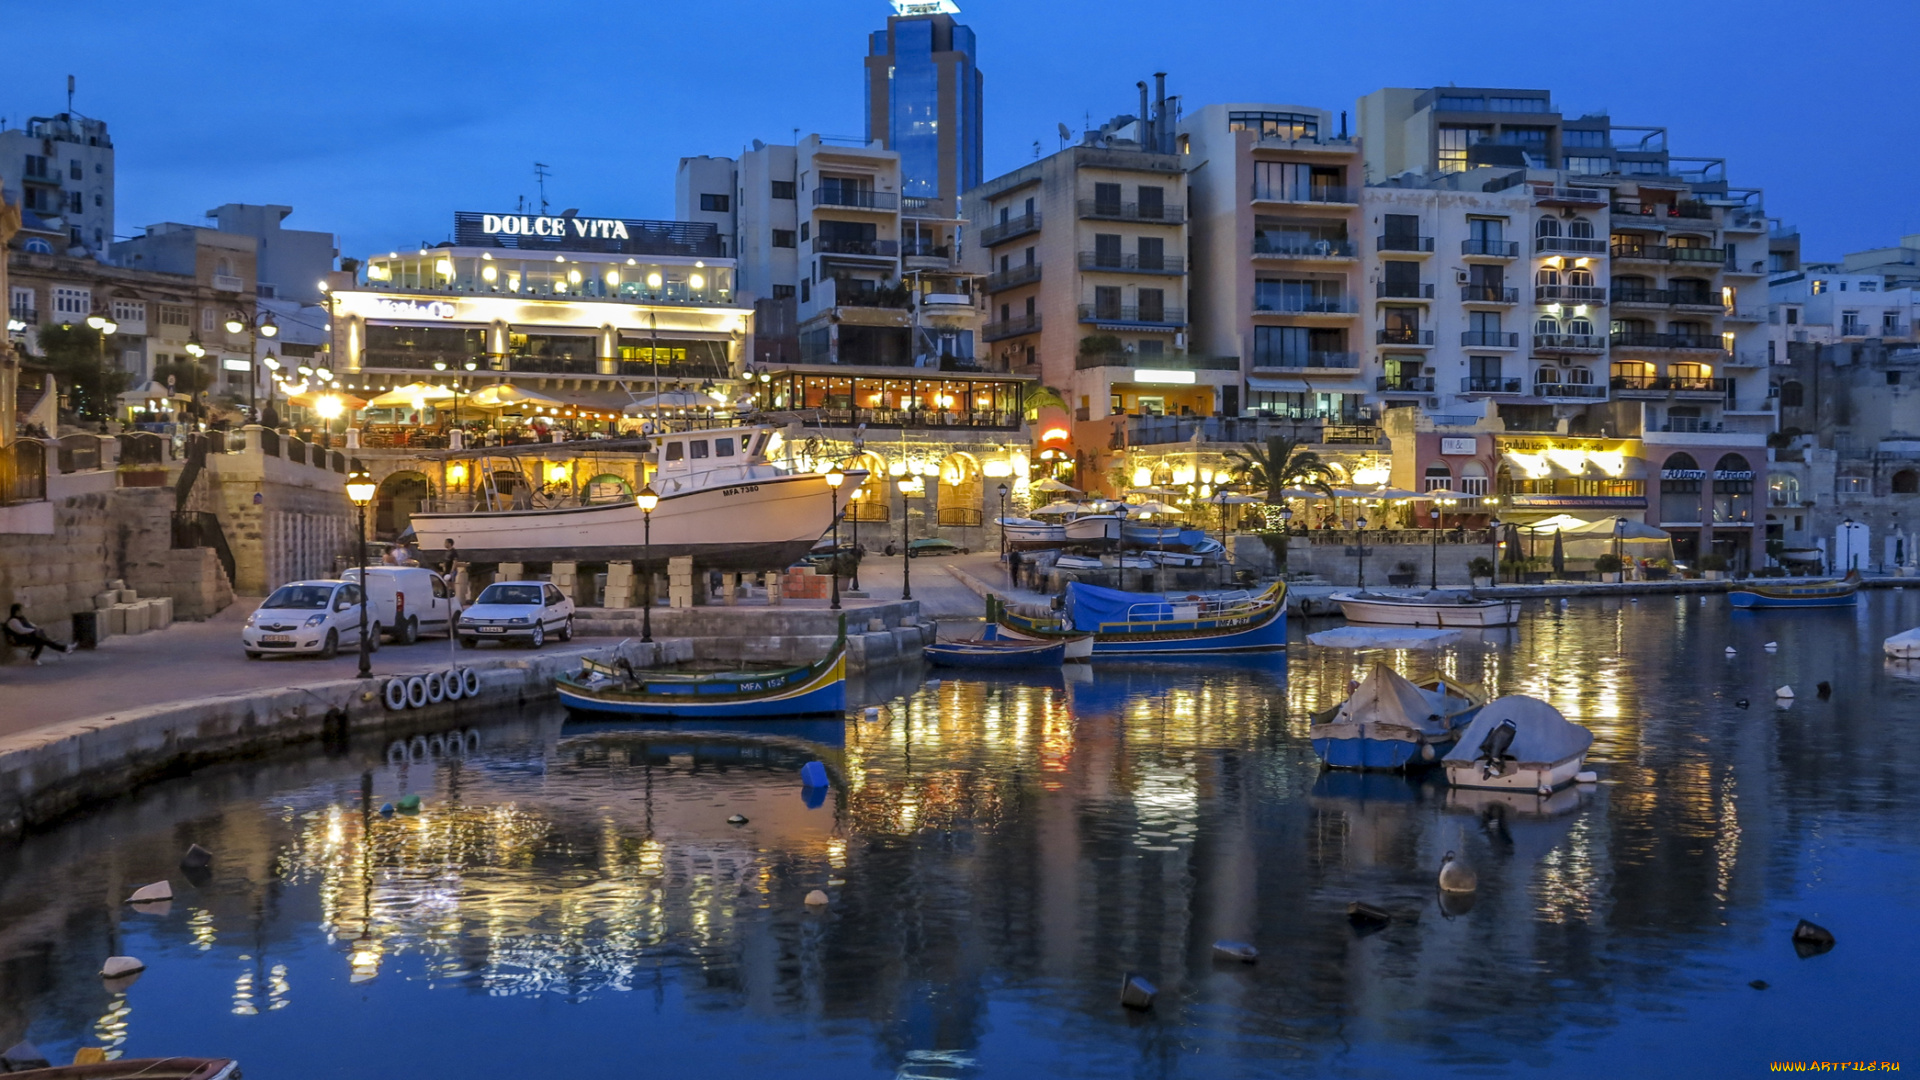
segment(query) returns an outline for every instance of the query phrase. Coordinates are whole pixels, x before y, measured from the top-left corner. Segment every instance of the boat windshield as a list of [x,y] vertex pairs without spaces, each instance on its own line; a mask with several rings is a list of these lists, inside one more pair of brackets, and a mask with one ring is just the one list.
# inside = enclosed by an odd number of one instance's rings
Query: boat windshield
[[276,590],[260,605],[264,609],[326,610],[333,596],[335,587],[328,585],[286,585]]
[[496,584],[486,587],[475,602],[481,605],[493,604],[502,605],[538,605],[542,603],[543,588],[538,584]]

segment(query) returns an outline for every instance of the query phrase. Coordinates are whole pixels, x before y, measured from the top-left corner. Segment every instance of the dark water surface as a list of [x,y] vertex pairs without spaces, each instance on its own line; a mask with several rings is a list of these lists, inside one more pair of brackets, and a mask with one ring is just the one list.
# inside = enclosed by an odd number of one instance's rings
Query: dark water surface
[[[924,682],[921,672],[864,687],[884,719],[723,734],[566,725],[560,713],[474,718],[471,731],[415,744],[414,762],[385,742],[225,766],[163,785],[0,851],[0,1046],[27,1036],[60,1061],[85,1044],[126,1053],[238,1056],[250,1079],[380,1076],[1185,1077],[1475,1075],[1757,1075],[1774,1059],[1920,1060],[1920,666],[1885,662],[1880,639],[1920,622],[1920,590],[1870,594],[1856,611],[1734,614],[1722,598],[1531,604],[1522,625],[1431,654],[1388,654],[1409,675],[1440,668],[1500,692],[1537,694],[1594,730],[1601,783],[1540,804],[1382,778],[1322,775],[1305,740],[1309,712],[1327,706],[1374,655],[1297,646],[1289,659],[1094,666],[1090,675]],[[1478,870],[1472,905],[1440,905],[1433,876],[1449,848]],[[1161,998],[1145,1016],[1117,1007],[1118,982],[1129,969],[1156,980]],[[119,903],[134,887],[166,876],[177,892],[168,912],[139,914]],[[1802,960],[1788,938],[1802,916],[1838,934],[1834,951]],[[93,974],[115,952],[150,965],[132,988],[115,993]],[[833,793],[810,807],[796,770],[817,757],[834,769]],[[1353,898],[1392,910],[1390,927],[1362,937],[1344,919]],[[195,840],[217,853],[212,876],[192,883],[174,865]],[[1257,965],[1216,964],[1208,945],[1225,936],[1257,944]],[[418,816],[370,813],[409,791],[425,800]],[[815,888],[832,898],[820,914],[801,902]],[[1800,695],[1789,709],[1773,702],[1781,683]]]

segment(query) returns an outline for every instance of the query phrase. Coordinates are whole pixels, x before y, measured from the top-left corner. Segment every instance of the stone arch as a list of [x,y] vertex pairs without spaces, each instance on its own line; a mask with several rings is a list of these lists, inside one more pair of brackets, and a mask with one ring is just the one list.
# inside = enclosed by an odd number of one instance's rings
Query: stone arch
[[1567,235],[1572,238],[1593,239],[1595,235],[1594,223],[1585,217],[1576,217],[1569,222],[1567,228]]
[[983,474],[978,459],[970,453],[958,451],[948,454],[939,467],[937,505],[938,525],[957,527],[979,527],[982,523]]
[[427,476],[417,471],[403,470],[389,475],[380,482],[375,499],[374,536],[379,539],[392,539],[409,526],[412,515],[422,509],[431,497],[431,485]]
[[632,498],[634,493],[631,482],[615,473],[601,473],[587,480],[585,488],[586,501],[590,503],[608,503]]
[[1422,491],[1431,491],[1452,487],[1453,475],[1451,467],[1443,461],[1435,460],[1426,465],[1422,479]]
[[1534,232],[1535,237],[1557,237],[1561,235],[1561,229],[1558,219],[1550,216],[1541,216],[1536,222]]
[[848,460],[844,467],[850,470],[866,470],[867,476],[856,486],[849,488],[844,496],[846,500],[846,519],[850,521],[885,522],[890,521],[891,489],[888,463],[883,454],[866,449]]

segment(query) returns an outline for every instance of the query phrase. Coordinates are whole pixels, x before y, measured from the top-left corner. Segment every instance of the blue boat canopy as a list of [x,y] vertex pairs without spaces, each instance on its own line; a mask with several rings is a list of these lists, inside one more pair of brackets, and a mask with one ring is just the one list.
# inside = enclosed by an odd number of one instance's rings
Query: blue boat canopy
[[[1185,594],[1175,597],[1164,595],[1120,591],[1071,580],[1067,585],[1066,600],[1067,619],[1073,629],[1085,632],[1099,631],[1102,625],[1132,622],[1166,622],[1182,617],[1175,607],[1186,608],[1196,603]],[[1247,595],[1243,592],[1223,596],[1219,594],[1201,594],[1201,602],[1237,599]]]

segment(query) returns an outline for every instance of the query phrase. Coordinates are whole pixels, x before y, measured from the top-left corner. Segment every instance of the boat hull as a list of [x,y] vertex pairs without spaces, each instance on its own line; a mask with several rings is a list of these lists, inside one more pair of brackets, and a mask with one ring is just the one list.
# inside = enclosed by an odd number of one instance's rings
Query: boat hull
[[1554,790],[1572,782],[1584,763],[1584,753],[1553,763],[1516,763],[1509,766],[1503,775],[1482,777],[1480,761],[1449,761],[1444,763],[1449,784],[1456,787],[1492,789],[1511,789],[1536,792],[1542,788]]
[[597,714],[679,719],[701,718],[718,719],[843,715],[846,710],[846,661],[843,647],[827,662],[799,673],[779,687],[762,687],[735,694],[715,694],[707,701],[699,691],[684,693],[640,693],[616,687],[593,687],[564,676],[555,683],[562,703],[571,711]]
[[1434,740],[1383,738],[1367,736],[1344,737],[1324,736],[1310,739],[1316,754],[1328,768],[1391,771],[1430,767],[1455,746],[1456,738],[1452,736]]
[[1347,621],[1375,625],[1395,625],[1441,629],[1477,628],[1515,625],[1518,621],[1521,600],[1481,601],[1469,604],[1450,605],[1365,599],[1348,594],[1336,594],[1331,598],[1340,604]]
[[1730,605],[1742,609],[1781,609],[1851,607],[1857,604],[1857,589],[1849,587],[1844,590],[1810,592],[1797,594],[1785,591],[1780,592],[1749,590],[1735,590],[1728,594]]
[[929,646],[923,650],[925,658],[937,666],[988,670],[1061,666],[1068,642],[1035,642],[1028,646],[1005,642],[999,647],[946,643]]
[[1236,617],[1132,624],[1125,630],[1103,630],[1089,635],[1084,631],[1057,627],[1013,614],[1001,606],[994,607],[995,628],[1003,635],[1039,640],[1081,637],[1089,639],[1092,658],[1138,657],[1280,651],[1287,647],[1285,592],[1284,587],[1273,590],[1250,614]]
[[1064,525],[1041,523],[1019,523],[1006,519],[998,519],[1009,547],[1022,550],[1056,547],[1066,543],[1066,531]]
[[1117,517],[1109,515],[1090,515],[1071,520],[1063,526],[1065,540],[1071,542],[1117,541],[1121,534],[1121,522]]
[[437,551],[450,539],[463,559],[478,562],[614,561],[692,557],[697,569],[740,570],[782,568],[802,559],[833,523],[825,478],[811,474],[782,475],[729,486],[663,494],[652,516],[650,545],[645,516],[634,503],[558,509],[457,514],[420,513],[410,519],[423,550]]

